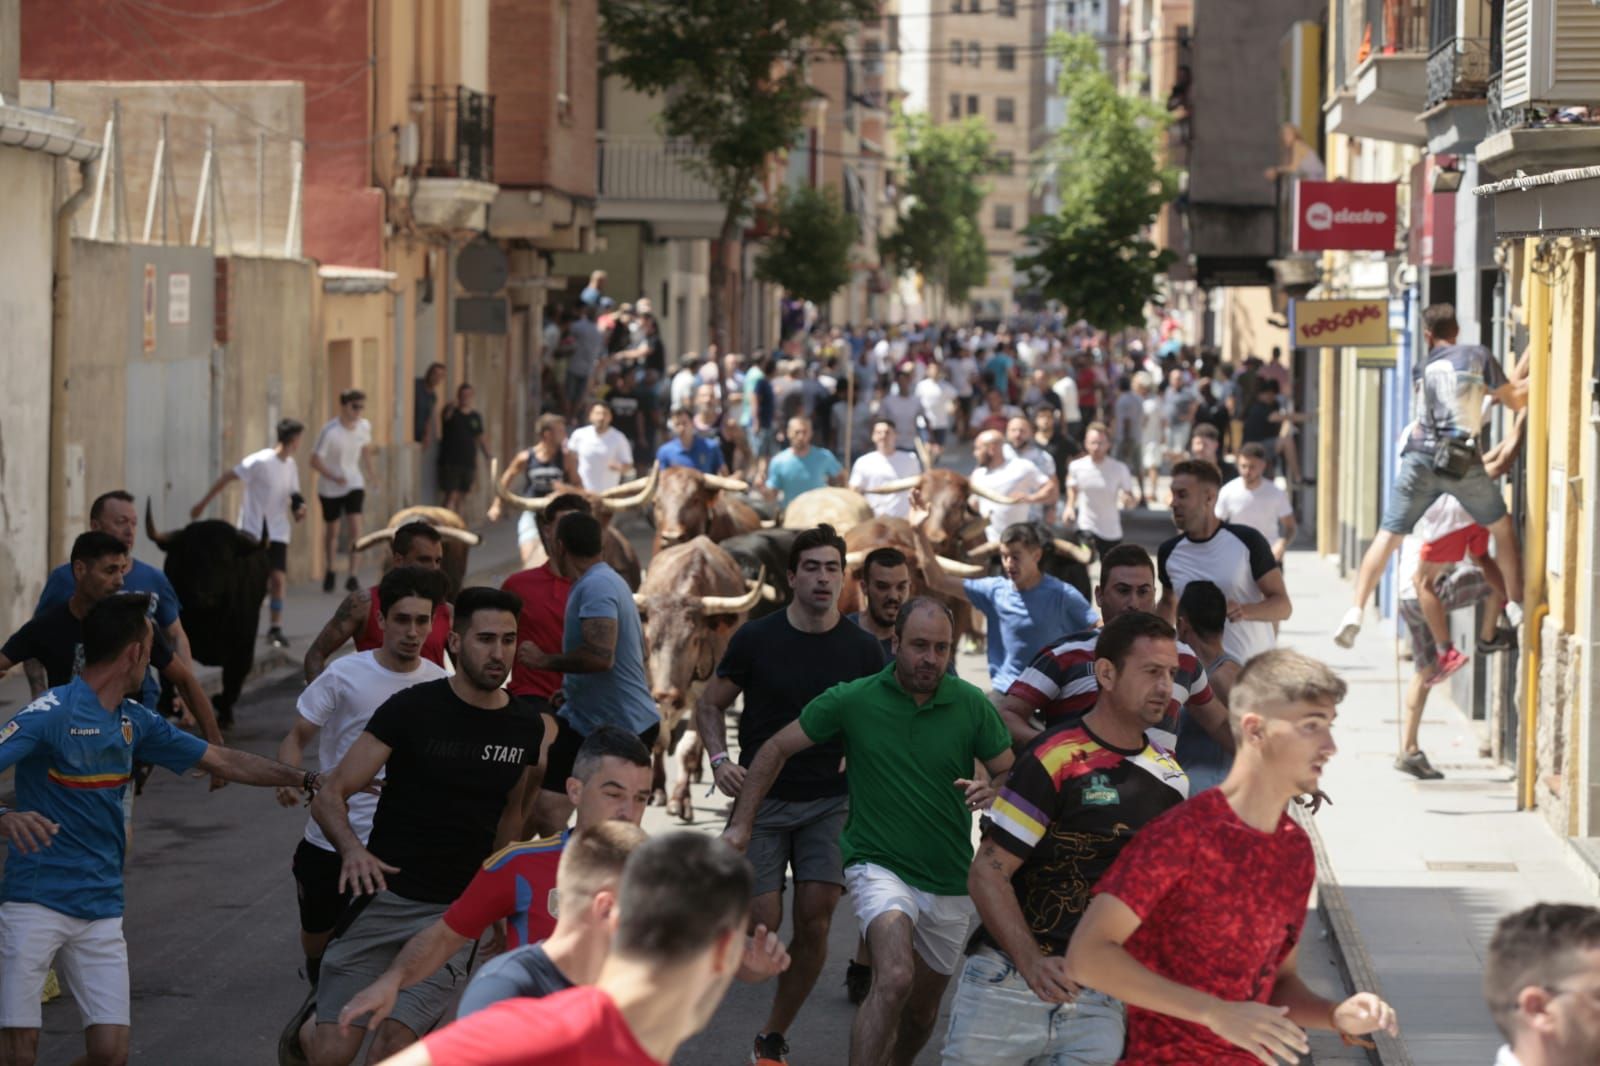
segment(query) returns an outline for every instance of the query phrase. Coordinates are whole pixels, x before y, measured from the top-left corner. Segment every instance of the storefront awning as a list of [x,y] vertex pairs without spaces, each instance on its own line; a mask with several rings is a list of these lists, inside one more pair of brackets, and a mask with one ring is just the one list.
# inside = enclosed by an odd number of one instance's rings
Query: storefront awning
[[1547,236],[1600,237],[1600,165],[1560,170],[1533,176],[1521,176],[1480,186],[1472,191],[1476,196],[1493,196],[1496,235],[1502,237]]

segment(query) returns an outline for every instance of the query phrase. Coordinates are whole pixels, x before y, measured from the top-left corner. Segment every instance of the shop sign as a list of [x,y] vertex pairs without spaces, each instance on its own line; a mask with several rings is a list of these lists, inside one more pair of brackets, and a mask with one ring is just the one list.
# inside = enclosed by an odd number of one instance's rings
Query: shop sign
[[1291,301],[1290,326],[1294,347],[1326,347],[1385,346],[1391,344],[1389,302],[1385,299],[1322,300],[1296,300]]
[[1296,219],[1295,251],[1356,250],[1394,251],[1395,246],[1397,207],[1397,183],[1324,182],[1302,180],[1296,183],[1294,205]]

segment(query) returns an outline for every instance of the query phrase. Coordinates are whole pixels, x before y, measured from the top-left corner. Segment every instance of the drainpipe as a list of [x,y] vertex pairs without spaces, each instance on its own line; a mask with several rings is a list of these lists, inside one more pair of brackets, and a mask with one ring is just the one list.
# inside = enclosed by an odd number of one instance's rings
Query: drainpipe
[[[49,534],[57,537],[65,528],[66,489],[67,485],[65,415],[68,385],[69,335],[71,312],[71,225],[74,214],[88,197],[93,187],[93,158],[79,160],[80,187],[56,210],[54,236],[54,278],[52,298],[52,314],[50,422]],[[56,544],[50,543],[50,557],[57,557]]]
[[[1551,292],[1549,282],[1534,270],[1539,240],[1528,239],[1522,259],[1527,287],[1527,313],[1530,359],[1527,428],[1527,511],[1522,545],[1524,568],[1524,631],[1522,646],[1527,649],[1522,703],[1518,739],[1518,809],[1530,809],[1535,806],[1537,771],[1537,741],[1543,621],[1550,611],[1546,599],[1546,546],[1549,493],[1552,489],[1548,475],[1549,441],[1546,429],[1549,425],[1550,323]],[[1564,492],[1565,484],[1555,489]]]

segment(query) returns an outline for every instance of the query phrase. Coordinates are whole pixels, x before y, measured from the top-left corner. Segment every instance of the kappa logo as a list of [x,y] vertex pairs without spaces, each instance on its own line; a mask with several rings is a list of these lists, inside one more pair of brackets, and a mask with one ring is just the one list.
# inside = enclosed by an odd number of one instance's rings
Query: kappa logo
[[47,690],[35,700],[27,705],[18,712],[19,716],[22,714],[35,713],[53,709],[61,705],[55,690]]
[[1103,773],[1093,773],[1082,789],[1081,802],[1087,806],[1107,806],[1120,804],[1120,794]]

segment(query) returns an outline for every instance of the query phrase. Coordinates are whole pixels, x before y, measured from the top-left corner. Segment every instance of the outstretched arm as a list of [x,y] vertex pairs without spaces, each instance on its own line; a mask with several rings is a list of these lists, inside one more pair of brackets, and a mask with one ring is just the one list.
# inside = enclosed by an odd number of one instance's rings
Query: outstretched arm
[[758,751],[745,777],[723,837],[733,846],[742,852],[748,845],[757,810],[766,796],[788,758],[813,746],[815,742],[811,740],[798,721],[792,722],[766,742]]
[[191,510],[190,515],[191,519],[198,520],[209,504],[224,488],[231,481],[238,480],[238,476],[232,469],[223,473],[202,498]]

